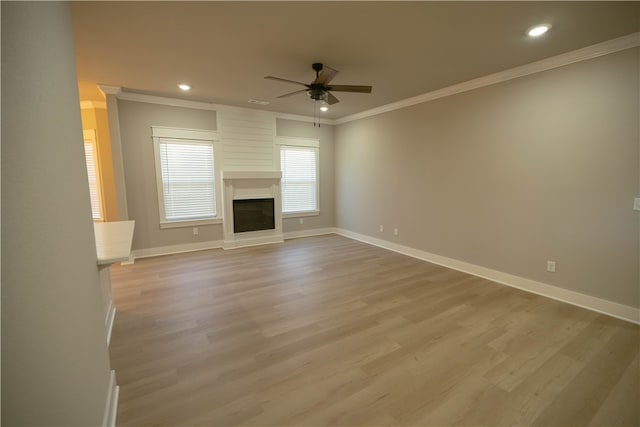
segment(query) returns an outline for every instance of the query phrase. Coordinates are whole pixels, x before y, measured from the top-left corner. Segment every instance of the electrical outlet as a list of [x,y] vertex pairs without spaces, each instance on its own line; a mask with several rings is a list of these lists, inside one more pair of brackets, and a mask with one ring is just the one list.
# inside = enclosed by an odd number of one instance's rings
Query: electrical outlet
[[398,228],[394,228],[394,236],[398,236],[399,234]]
[[192,231],[194,236],[197,236],[199,232],[197,227],[193,227]]
[[547,261],[547,271],[550,272],[555,272],[556,270],[556,262],[554,261]]
[[304,223],[304,219],[303,218],[299,218],[299,224],[303,224]]
[[379,225],[379,231],[382,232],[384,231],[384,229],[383,225]]

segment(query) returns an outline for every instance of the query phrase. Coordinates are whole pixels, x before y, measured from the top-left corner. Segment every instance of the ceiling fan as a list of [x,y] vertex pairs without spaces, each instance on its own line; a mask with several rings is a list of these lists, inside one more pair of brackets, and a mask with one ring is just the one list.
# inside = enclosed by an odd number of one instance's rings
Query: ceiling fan
[[306,88],[278,96],[278,98],[283,98],[306,92],[311,99],[315,101],[323,101],[330,105],[340,102],[331,92],[343,92],[366,93],[371,93],[373,86],[343,85],[329,85],[330,81],[337,75],[338,71],[320,63],[313,63],[312,68],[316,73],[316,78],[309,84],[282,78],[270,76],[266,76],[265,79],[287,82],[303,86]]

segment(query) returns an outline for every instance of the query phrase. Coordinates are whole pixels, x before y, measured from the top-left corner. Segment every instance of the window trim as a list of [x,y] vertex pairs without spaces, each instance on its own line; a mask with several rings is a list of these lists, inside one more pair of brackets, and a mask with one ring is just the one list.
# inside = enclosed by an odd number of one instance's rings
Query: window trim
[[287,137],[279,136],[275,138],[276,154],[275,158],[277,166],[281,171],[281,146],[287,146],[295,148],[314,148],[316,155],[316,209],[304,211],[283,212],[281,206],[281,214],[282,218],[297,218],[302,217],[319,216],[321,213],[320,198],[320,143],[319,139],[298,137]]
[[[100,162],[100,156],[98,150],[97,133],[95,129],[83,129],[83,139],[84,145],[91,145],[93,150],[94,164],[96,175],[96,188],[99,214],[99,218],[93,218],[93,208],[92,211],[92,220],[95,222],[104,222],[105,220],[104,204],[102,184],[102,170]],[[85,157],[85,168],[86,166],[86,154]],[[88,174],[88,167],[87,172]]]
[[[221,187],[219,175],[220,167],[220,140],[218,132],[207,130],[176,128],[156,126],[151,126],[154,158],[159,220],[159,228],[164,229],[186,227],[190,227],[222,223],[222,209],[220,204],[223,200],[221,192]],[[211,144],[213,148],[215,189],[216,199],[216,217],[208,219],[170,221],[165,220],[164,194],[160,156],[160,142],[165,139],[172,140],[183,140],[186,142],[195,142],[205,144]]]

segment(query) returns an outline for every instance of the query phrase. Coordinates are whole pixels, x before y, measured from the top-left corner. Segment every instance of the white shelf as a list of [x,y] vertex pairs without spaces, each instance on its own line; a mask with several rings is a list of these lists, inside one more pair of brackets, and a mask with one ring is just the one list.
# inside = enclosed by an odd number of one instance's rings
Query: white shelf
[[135,221],[129,221],[108,222],[98,223],[94,223],[94,229],[96,241],[97,253],[97,261],[98,265],[106,265],[129,260],[131,254],[131,250]]
[[282,172],[278,171],[223,171],[222,176],[223,180],[236,179],[273,179],[280,180],[282,176]]

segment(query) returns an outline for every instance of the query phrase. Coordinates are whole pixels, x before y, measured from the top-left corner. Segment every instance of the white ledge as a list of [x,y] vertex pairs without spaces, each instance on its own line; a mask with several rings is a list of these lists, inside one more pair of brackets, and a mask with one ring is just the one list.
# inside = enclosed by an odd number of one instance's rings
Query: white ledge
[[94,223],[94,228],[97,252],[97,259],[98,265],[106,265],[129,260],[131,253],[131,249],[135,221],[119,221],[117,222],[112,222]]
[[222,180],[241,179],[269,179],[280,180],[282,176],[282,172],[278,171],[222,171]]

